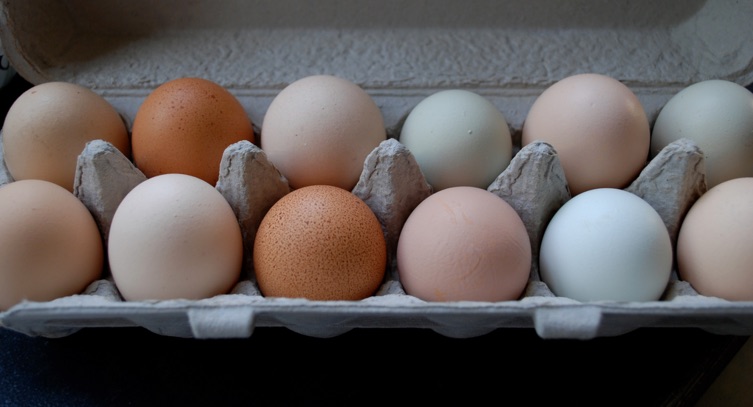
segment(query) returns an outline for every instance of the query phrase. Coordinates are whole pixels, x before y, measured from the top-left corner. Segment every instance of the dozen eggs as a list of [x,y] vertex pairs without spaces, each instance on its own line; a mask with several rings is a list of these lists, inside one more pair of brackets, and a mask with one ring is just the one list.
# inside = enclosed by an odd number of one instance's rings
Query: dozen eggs
[[[265,213],[253,245],[254,278],[264,296],[319,300],[359,300],[375,294],[385,277],[390,256],[380,222],[365,202],[349,191],[358,181],[366,156],[388,137],[379,108],[365,90],[348,80],[330,75],[313,75],[291,83],[272,100],[258,135],[239,100],[222,86],[202,78],[180,78],[164,83],[145,98],[130,129],[104,98],[82,86],[53,81],[30,88],[10,109],[3,127],[2,147],[7,168],[14,181],[0,187],[0,310],[25,300],[46,301],[80,292],[108,269],[124,300],[200,299],[229,292],[242,276],[243,238],[235,213],[216,187],[223,150],[239,140],[257,143],[292,188]],[[679,92],[660,111],[653,129],[636,95],[622,83],[608,76],[588,73],[562,79],[541,93],[532,106],[521,131],[521,146],[544,140],[556,150],[572,197],[552,216],[535,259],[524,221],[505,200],[485,189],[509,164],[515,153],[510,128],[502,112],[479,93],[459,89],[440,91],[426,97],[407,114],[398,138],[411,152],[433,192],[407,216],[395,252],[398,276],[406,293],[426,301],[512,301],[523,297],[533,263],[538,262],[541,278],[556,295],[583,301],[659,301],[674,269],[701,294],[736,300],[753,300],[749,230],[753,230],[753,150],[753,95],[742,86],[722,80],[701,81]],[[674,248],[662,218],[646,201],[624,190],[663,147],[680,138],[689,138],[703,150],[709,189],[688,212]],[[132,161],[147,179],[129,192],[115,212],[107,241],[103,240],[90,213],[73,194],[76,160],[87,141],[107,140]]]

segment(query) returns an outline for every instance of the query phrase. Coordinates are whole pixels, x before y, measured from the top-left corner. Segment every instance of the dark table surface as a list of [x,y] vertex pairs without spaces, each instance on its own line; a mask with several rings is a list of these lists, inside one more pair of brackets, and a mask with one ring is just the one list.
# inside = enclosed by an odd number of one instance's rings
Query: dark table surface
[[[427,329],[356,329],[334,338],[307,337],[282,328],[257,328],[249,339],[200,340],[161,336],[141,328],[90,328],[62,338],[31,337],[0,327],[0,406],[137,406],[156,405],[211,406],[260,405],[403,405],[409,403],[452,405],[506,405],[692,406],[746,341],[747,337],[719,335],[692,328],[644,328],[616,337],[602,337],[586,341],[540,339],[533,329],[500,329],[478,337],[460,339],[447,337]],[[0,91],[0,123],[15,98],[30,85],[18,76]]]

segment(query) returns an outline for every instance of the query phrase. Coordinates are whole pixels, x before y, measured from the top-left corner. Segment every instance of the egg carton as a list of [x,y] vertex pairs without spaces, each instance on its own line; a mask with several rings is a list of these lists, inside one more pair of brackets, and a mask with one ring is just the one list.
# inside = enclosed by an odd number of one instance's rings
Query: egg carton
[[[642,327],[694,327],[718,334],[753,335],[753,303],[702,296],[673,272],[664,295],[656,302],[581,302],[554,295],[539,277],[536,260],[541,237],[550,218],[571,197],[554,148],[543,142],[520,147],[521,124],[537,95],[559,79],[581,72],[599,72],[619,79],[637,94],[652,124],[665,101],[685,86],[704,79],[726,79],[745,85],[753,82],[753,52],[749,27],[753,4],[723,0],[641,3],[474,0],[471,4],[448,1],[433,2],[430,8],[405,0],[350,2],[342,0],[290,3],[294,9],[255,1],[196,2],[176,8],[168,2],[131,1],[102,4],[72,0],[0,1],[0,39],[15,70],[32,83],[60,80],[82,84],[104,96],[120,113],[130,128],[141,101],[159,84],[179,76],[201,76],[218,82],[238,97],[258,130],[270,101],[286,85],[305,76],[324,73],[344,77],[362,86],[374,99],[384,115],[388,138],[366,158],[362,175],[353,191],[373,209],[383,227],[389,250],[388,272],[377,294],[360,301],[324,301],[262,297],[253,275],[253,265],[247,250],[242,280],[227,294],[201,300],[123,301],[107,270],[82,293],[47,302],[23,302],[0,314],[0,326],[33,336],[62,337],[90,327],[143,327],[160,335],[200,338],[248,338],[256,327],[283,327],[308,336],[333,337],[358,328],[426,328],[451,337],[471,337],[506,328],[533,328],[541,338],[589,338],[620,335]],[[496,302],[425,302],[404,292],[394,258],[397,236],[410,211],[432,192],[410,153],[399,141],[400,126],[412,107],[431,93],[448,88],[470,89],[490,99],[508,119],[515,149],[511,163],[487,189],[511,204],[523,219],[531,240],[534,258],[527,288],[520,300]],[[647,200],[663,218],[674,243],[685,212],[706,189],[702,151],[690,140],[678,140],[652,159],[627,190]],[[265,152],[249,142],[240,142],[226,148],[217,187],[232,206],[242,227],[245,246],[249,249],[264,211],[289,190],[287,182],[266,158]],[[113,212],[126,193],[145,178],[130,160],[107,142],[90,142],[79,157],[74,191],[94,215],[106,241]],[[0,163],[0,185],[14,180]]]

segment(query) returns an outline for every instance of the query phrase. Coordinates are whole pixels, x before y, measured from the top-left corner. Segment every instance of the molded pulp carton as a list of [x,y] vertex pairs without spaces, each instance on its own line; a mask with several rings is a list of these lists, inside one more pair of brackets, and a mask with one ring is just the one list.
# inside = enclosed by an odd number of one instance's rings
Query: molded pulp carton
[[[74,82],[95,90],[113,104],[130,127],[142,100],[160,83],[182,76],[201,76],[221,84],[239,98],[257,127],[271,101],[284,86],[307,75],[326,73],[344,77],[362,86],[381,108],[393,148],[403,119],[421,99],[441,89],[462,88],[477,92],[495,103],[508,120],[517,149],[513,164],[528,169],[524,176],[536,177],[535,160],[552,152],[520,150],[520,131],[530,105],[545,88],[560,79],[581,72],[605,73],[627,84],[641,100],[651,123],[667,100],[685,86],[704,79],[727,79],[743,85],[753,84],[753,2],[722,0],[674,0],[659,2],[519,0],[501,2],[489,0],[418,2],[402,0],[372,1],[329,0],[317,2],[279,1],[159,1],[8,0],[0,2],[0,39],[15,70],[33,84],[56,80]],[[229,294],[203,300],[124,302],[106,274],[81,294],[47,302],[24,302],[0,314],[0,326],[34,336],[63,337],[85,327],[140,326],[162,335],[202,338],[248,337],[256,327],[282,326],[306,335],[329,338],[359,327],[426,328],[451,337],[473,337],[500,328],[533,328],[542,338],[588,338],[619,335],[641,327],[696,327],[718,334],[753,335],[753,303],[728,301],[700,295],[674,274],[661,300],[641,303],[581,302],[555,296],[539,278],[535,263],[525,295],[517,301],[427,303],[404,293],[393,263],[376,295],[361,301],[313,301],[301,299],[269,299],[261,296],[250,273]],[[641,176],[660,186],[650,189],[638,181],[629,187],[658,208],[673,235],[688,206],[706,189],[703,177],[689,169],[702,158],[693,145],[679,144],[651,163]],[[554,208],[518,207],[535,218],[527,221],[534,247]],[[692,187],[688,193],[662,183],[667,173],[678,174]],[[501,196],[508,187],[504,172],[493,186]],[[0,184],[13,181],[0,165]],[[542,179],[541,188],[554,188]]]

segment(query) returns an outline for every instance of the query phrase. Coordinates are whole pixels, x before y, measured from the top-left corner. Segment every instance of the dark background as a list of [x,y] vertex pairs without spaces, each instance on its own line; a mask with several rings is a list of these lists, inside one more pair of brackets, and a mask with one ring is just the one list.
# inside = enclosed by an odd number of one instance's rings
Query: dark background
[[[0,406],[144,406],[161,405],[200,406],[281,405],[346,406],[419,404],[462,405],[693,406],[748,337],[716,335],[698,329],[644,328],[616,337],[603,337],[586,341],[540,339],[533,329],[500,329],[481,336],[463,339],[450,338],[426,329],[356,329],[333,338],[306,337],[283,328],[256,328],[251,338],[199,340],[161,336],[141,328],[89,328],[63,338],[50,339],[28,336],[0,327]],[[31,85],[17,76],[0,91],[0,124],[14,99]]]

